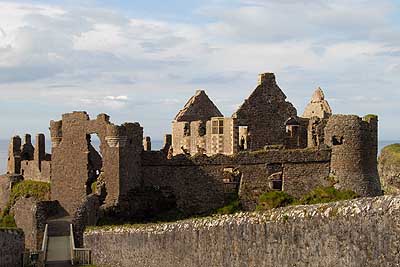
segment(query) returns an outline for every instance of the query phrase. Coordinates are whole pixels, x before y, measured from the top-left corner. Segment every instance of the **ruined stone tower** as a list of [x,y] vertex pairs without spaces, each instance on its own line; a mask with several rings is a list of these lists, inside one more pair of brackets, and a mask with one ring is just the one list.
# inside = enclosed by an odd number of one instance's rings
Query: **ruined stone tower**
[[378,120],[376,116],[367,117],[363,119],[354,115],[332,115],[325,128],[325,143],[332,148],[331,167],[331,174],[338,182],[337,186],[341,188],[353,190],[361,196],[374,196],[382,194],[381,190],[377,168],[377,158]]
[[[143,134],[143,130],[138,123],[128,123],[118,126],[110,123],[107,115],[101,114],[94,120],[90,120],[87,112],[74,112],[68,114],[64,114],[61,121],[52,121],[50,126],[52,141],[52,181],[51,198],[59,201],[61,205],[69,214],[73,214],[82,203],[87,195],[91,193],[91,184],[100,178],[105,185],[106,197],[105,202],[106,206],[118,205],[131,189],[140,185],[141,181],[140,170]],[[96,152],[91,143],[90,134],[97,134],[100,140],[100,154]]]

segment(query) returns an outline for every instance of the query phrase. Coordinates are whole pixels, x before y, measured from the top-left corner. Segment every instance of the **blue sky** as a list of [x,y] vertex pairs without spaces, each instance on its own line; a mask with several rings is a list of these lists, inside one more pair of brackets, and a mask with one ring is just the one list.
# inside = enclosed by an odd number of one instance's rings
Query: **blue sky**
[[280,86],[301,115],[315,88],[321,85],[335,113],[364,115],[372,112],[380,116],[380,139],[400,139],[400,127],[397,122],[400,115],[400,1],[335,0],[295,1],[242,0],[134,1],[111,0],[61,1],[32,1],[0,1],[0,120],[0,139],[6,139],[15,134],[48,132],[49,121],[59,119],[62,113],[78,110],[87,110],[92,117],[104,112],[110,115],[113,122],[138,121],[144,126],[146,134],[158,139],[170,131],[170,121],[196,89],[205,89],[225,116],[230,116],[255,87],[258,73],[274,72]]

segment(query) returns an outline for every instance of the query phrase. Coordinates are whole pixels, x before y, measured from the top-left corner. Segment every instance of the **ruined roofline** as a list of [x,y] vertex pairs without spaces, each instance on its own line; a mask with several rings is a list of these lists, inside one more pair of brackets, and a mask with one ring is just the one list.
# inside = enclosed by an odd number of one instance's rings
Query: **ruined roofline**
[[262,73],[258,75],[258,82],[257,86],[252,92],[237,109],[232,115],[231,117],[233,118],[237,118],[237,114],[240,110],[246,106],[251,99],[258,97],[259,91],[264,89],[265,88],[274,88],[278,89],[277,92],[284,101],[288,98],[287,97],[280,87],[277,85],[275,74],[270,72],[266,72],[268,73]]
[[204,90],[196,90],[196,92],[186,103],[183,108],[178,113],[174,118],[173,122],[188,122],[200,120],[201,121],[206,121],[213,117],[223,117],[223,115],[218,108],[212,101],[208,96]]

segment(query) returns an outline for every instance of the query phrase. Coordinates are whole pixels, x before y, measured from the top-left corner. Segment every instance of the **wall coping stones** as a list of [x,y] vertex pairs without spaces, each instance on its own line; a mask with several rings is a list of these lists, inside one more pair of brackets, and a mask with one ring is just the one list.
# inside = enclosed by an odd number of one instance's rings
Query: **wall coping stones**
[[383,215],[389,215],[400,211],[400,196],[382,196],[371,198],[359,198],[354,200],[334,202],[314,205],[304,205],[287,207],[264,212],[238,213],[231,215],[218,215],[209,217],[189,219],[170,223],[111,226],[96,227],[88,228],[85,232],[86,237],[93,234],[112,234],[137,233],[162,234],[166,232],[181,231],[185,231],[185,229],[198,230],[211,228],[229,224],[234,224],[238,225],[245,224],[264,224],[280,222],[282,223],[293,222],[300,222],[304,220],[338,218],[361,217],[366,214]]

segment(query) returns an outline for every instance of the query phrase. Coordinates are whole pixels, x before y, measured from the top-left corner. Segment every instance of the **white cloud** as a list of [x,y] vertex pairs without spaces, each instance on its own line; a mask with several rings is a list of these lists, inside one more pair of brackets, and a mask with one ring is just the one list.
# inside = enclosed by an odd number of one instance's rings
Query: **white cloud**
[[[237,104],[249,95],[256,82],[258,73],[268,71],[277,73],[278,83],[298,108],[300,113],[315,87],[320,85],[326,90],[327,96],[339,101],[332,101],[336,112],[383,113],[392,105],[379,100],[382,94],[389,94],[393,98],[385,101],[398,101],[400,96],[394,89],[400,86],[400,69],[399,65],[400,33],[389,19],[394,8],[392,1],[341,0],[293,1],[236,0],[232,1],[210,1],[196,14],[205,20],[198,22],[176,22],[147,17],[129,17],[117,11],[92,7],[62,6],[0,2],[0,90],[4,101],[18,101],[23,97],[33,107],[57,102],[63,112],[73,109],[88,109],[94,112],[110,111],[133,120],[140,119],[151,129],[162,131],[169,128],[169,122],[185,101],[199,87],[207,90],[224,113],[228,115],[233,113]],[[160,136],[163,132],[151,133]],[[354,107],[353,103],[358,103],[359,107]]]

